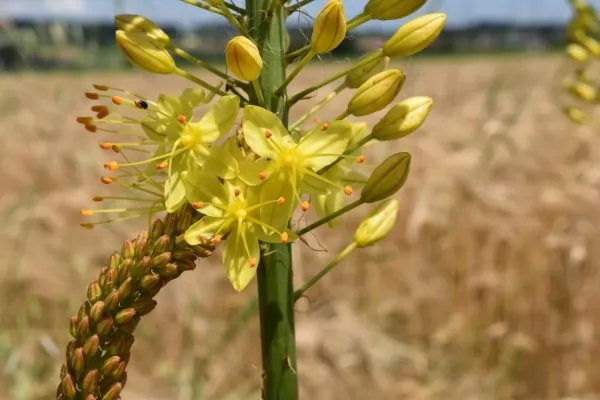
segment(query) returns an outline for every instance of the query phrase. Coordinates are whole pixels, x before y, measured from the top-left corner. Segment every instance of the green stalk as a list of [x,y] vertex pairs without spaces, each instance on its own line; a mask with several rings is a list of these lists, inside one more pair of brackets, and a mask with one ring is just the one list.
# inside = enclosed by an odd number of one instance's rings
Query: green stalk
[[[263,377],[263,400],[297,400],[299,396],[296,360],[296,347],[295,336],[292,257],[290,244],[263,244],[257,272]],[[285,80],[285,8],[271,0],[246,0],[246,8],[248,20],[248,32],[258,45],[263,59],[263,72],[259,84],[264,97],[265,107],[277,114],[287,127],[288,121],[288,113],[284,102],[285,91],[279,95],[274,93]],[[252,103],[257,104],[258,100],[253,93]]]

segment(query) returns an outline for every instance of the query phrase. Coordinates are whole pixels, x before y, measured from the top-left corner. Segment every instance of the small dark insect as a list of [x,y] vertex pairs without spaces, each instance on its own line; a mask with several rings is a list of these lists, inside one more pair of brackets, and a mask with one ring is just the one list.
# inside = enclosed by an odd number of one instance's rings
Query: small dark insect
[[137,108],[144,109],[144,110],[148,109],[148,103],[146,101],[137,99],[139,100],[135,100],[135,105]]

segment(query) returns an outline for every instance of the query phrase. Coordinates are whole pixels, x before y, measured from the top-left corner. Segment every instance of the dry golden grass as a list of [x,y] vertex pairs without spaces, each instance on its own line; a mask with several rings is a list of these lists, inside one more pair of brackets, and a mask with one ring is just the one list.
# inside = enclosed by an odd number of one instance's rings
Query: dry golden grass
[[[560,399],[600,399],[600,345],[597,340],[600,327],[600,140],[591,128],[576,128],[564,120],[558,109],[556,72],[561,60],[553,57],[531,57],[521,60],[515,58],[414,61],[405,66],[409,78],[401,96],[428,95],[435,99],[434,111],[422,129],[393,148],[369,153],[372,164],[393,150],[407,150],[413,154],[413,168],[407,186],[399,193],[403,212],[394,234],[379,246],[358,252],[311,291],[311,303],[298,306],[297,331],[302,392],[304,399]],[[81,129],[73,120],[91,105],[82,95],[94,81],[124,87],[153,96],[160,91],[179,92],[186,84],[177,78],[108,73],[101,75],[0,75],[0,154],[3,180],[0,207],[0,399],[51,399],[68,335],[68,319],[84,298],[86,283],[94,277],[109,253],[144,226],[144,221],[111,225],[90,231],[80,231],[78,209],[90,205],[89,197],[106,189],[97,179],[107,158],[95,144],[103,139]],[[228,342],[224,351],[212,351],[241,308],[256,294],[254,285],[240,295],[230,288],[215,258],[171,284],[158,296],[159,307],[140,323],[124,399],[230,399],[259,398],[260,358],[256,317]],[[299,284],[343,246],[359,220],[360,212],[345,217],[342,227],[330,234],[321,229],[310,241],[328,250],[316,252],[303,247],[296,255],[296,278]],[[300,76],[311,82],[339,65],[319,65]],[[348,97],[347,93],[327,110],[337,114]]]

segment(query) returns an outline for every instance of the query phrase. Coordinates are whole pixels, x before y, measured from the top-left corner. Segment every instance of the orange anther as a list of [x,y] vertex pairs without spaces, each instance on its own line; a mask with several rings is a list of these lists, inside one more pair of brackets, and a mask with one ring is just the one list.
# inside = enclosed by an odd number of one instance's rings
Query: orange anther
[[281,243],[287,243],[288,239],[289,239],[288,234],[289,233],[285,232],[283,234],[282,232],[280,239]]
[[267,173],[263,171],[264,172],[260,172],[258,176],[259,180],[264,181],[267,177]]
[[323,123],[321,129],[323,131],[327,130],[329,128],[329,124],[327,123]]
[[95,124],[91,123],[88,123],[84,124],[85,129],[89,131],[90,132],[95,133],[97,130],[97,126]]
[[186,116],[181,114],[177,116],[177,120],[182,124],[185,124],[187,120]]
[[92,216],[94,214],[93,210],[85,209],[81,209],[80,212],[81,215],[84,216]]
[[77,117],[76,119],[77,123],[84,124],[84,125],[89,124],[93,121],[93,118],[88,116],[84,116],[86,117]]
[[222,240],[222,235],[218,234],[216,234],[215,236],[214,234],[213,241],[215,244],[219,244]]
[[100,179],[102,183],[107,184],[111,184],[113,181],[113,179],[109,177],[103,176],[102,175],[101,179]]
[[256,258],[252,257],[249,261],[249,265],[251,268],[255,268],[257,264],[257,262]]
[[105,150],[112,149],[113,145],[112,143],[100,143],[100,148]]
[[301,202],[301,207],[302,211],[306,212],[310,207],[310,203],[307,201],[305,200]]
[[99,94],[94,92],[86,92],[85,95],[88,99],[94,100],[98,100],[99,98]]
[[109,111],[108,109],[104,109],[104,110],[99,111],[96,116],[98,119],[102,119],[109,115]]
[[241,193],[241,189],[237,188],[234,188],[234,196],[236,196],[236,197],[240,195]]
[[353,192],[353,190],[351,186],[347,185],[344,188],[344,194],[347,195],[351,195]]
[[104,85],[97,84],[93,84],[93,86],[96,90],[103,91],[107,91],[109,89],[108,86]]
[[101,110],[101,109],[105,109],[107,107],[103,105],[95,105],[91,107],[91,110],[95,112],[97,112]]
[[284,197],[279,197],[277,200],[277,204],[280,205],[282,205],[286,202],[285,201]]
[[123,103],[123,98],[119,96],[112,96],[111,100],[115,105],[119,105]]
[[92,201],[99,202],[103,201],[105,199],[101,196],[93,196],[92,199]]
[[168,166],[168,161],[165,161],[158,163],[156,166],[157,169],[160,170],[166,169]]
[[203,203],[201,202],[195,202],[191,203],[191,204],[194,209],[199,209],[203,207]]
[[119,169],[119,166],[117,162],[116,161],[112,161],[104,164],[104,168],[110,171],[114,171]]
[[361,155],[357,157],[356,163],[364,163],[366,159],[367,158],[363,155]]
[[273,134],[272,133],[270,130],[265,130],[265,137],[267,138],[271,138]]

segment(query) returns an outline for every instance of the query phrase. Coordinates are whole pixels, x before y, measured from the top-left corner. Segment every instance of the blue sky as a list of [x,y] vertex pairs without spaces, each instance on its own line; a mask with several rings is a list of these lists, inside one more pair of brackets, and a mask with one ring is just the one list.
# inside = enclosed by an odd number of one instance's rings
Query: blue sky
[[[158,22],[177,22],[185,27],[204,22],[215,21],[215,16],[175,0],[0,0],[0,20],[4,15],[17,16],[24,15],[49,18],[98,19],[111,19],[114,14],[123,12],[143,14]],[[521,23],[565,22],[571,14],[566,0],[429,0],[423,10],[428,12],[441,11],[448,13],[448,25],[461,25],[483,21],[499,21]],[[344,0],[347,16],[353,16],[361,10],[367,0]],[[367,28],[379,27],[392,29],[398,26],[398,22],[378,23],[367,24]],[[327,0],[317,0],[307,7],[312,16]],[[592,0],[591,3],[600,7],[600,0]],[[238,5],[242,2],[237,0]]]

